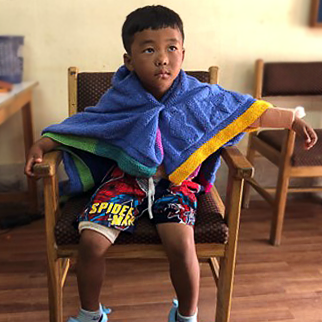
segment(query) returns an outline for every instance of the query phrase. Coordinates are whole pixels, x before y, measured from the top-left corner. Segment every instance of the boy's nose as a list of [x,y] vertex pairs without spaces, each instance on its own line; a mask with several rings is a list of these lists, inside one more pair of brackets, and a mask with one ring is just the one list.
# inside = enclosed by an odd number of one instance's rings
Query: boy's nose
[[156,59],[155,64],[158,66],[167,65],[168,63],[168,59],[167,55],[163,54],[159,54],[157,58]]

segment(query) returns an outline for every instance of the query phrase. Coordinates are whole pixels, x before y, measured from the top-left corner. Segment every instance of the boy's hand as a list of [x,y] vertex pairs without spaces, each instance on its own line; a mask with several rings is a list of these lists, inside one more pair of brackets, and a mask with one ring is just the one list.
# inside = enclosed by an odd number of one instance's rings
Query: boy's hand
[[37,163],[41,163],[43,160],[43,155],[44,153],[40,145],[36,143],[31,147],[31,148],[28,155],[25,166],[24,173],[28,176],[34,177],[33,169],[33,166]]
[[292,127],[292,128],[296,133],[298,135],[304,139],[305,140],[305,144],[304,148],[307,150],[311,149],[316,143],[318,139],[317,135],[313,128],[308,125],[305,121],[297,117],[296,116],[293,122]]
[[43,160],[43,155],[48,152],[56,148],[60,144],[52,139],[47,137],[44,137],[34,143],[29,152],[27,158],[24,170],[24,173],[28,176],[34,177],[33,169],[33,166],[37,163],[41,163]]

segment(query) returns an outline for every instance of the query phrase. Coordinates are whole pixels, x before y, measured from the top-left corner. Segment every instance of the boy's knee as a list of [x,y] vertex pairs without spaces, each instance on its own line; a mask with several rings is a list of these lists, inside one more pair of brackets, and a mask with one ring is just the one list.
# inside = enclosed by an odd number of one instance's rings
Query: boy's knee
[[106,237],[99,233],[93,230],[88,229],[84,229],[81,233],[79,249],[79,256],[83,258],[92,259],[98,259],[104,257],[108,248],[110,247],[111,243]]
[[194,239],[193,238],[189,238],[185,236],[180,236],[180,238],[174,240],[171,244],[168,249],[168,256],[170,261],[182,261],[180,262],[191,261],[189,260],[196,255]]

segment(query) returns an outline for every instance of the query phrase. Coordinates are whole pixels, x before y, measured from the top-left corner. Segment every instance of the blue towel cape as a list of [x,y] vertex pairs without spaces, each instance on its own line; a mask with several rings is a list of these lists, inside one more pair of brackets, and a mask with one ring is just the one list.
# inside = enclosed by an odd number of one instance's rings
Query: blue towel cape
[[[209,190],[215,179],[215,174],[220,162],[220,149],[224,146],[235,144],[241,139],[247,127],[255,121],[270,105],[263,101],[257,101],[251,96],[225,90],[220,86],[203,83],[181,71],[169,90],[160,101],[144,89],[135,73],[129,71],[123,65],[114,75],[112,86],[101,98],[98,104],[68,118],[61,123],[49,126],[42,133],[63,144],[65,149],[64,158],[66,170],[71,180],[71,192],[86,190],[101,179],[113,159],[123,171],[136,176],[151,177],[156,171],[158,166],[163,164],[170,181],[179,184],[184,180],[201,164],[201,168],[197,180]],[[89,153],[86,157],[77,150]],[[97,172],[98,165],[103,169]],[[106,163],[102,162],[101,158],[106,159]]]

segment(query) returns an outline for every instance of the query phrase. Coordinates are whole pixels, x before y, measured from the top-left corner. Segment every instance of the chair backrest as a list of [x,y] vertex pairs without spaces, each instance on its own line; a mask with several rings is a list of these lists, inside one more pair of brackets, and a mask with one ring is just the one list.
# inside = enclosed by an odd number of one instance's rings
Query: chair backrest
[[[95,106],[101,97],[112,85],[112,78],[114,74],[113,72],[78,72],[77,67],[70,67],[68,71],[69,105],[69,116],[84,110],[87,106]],[[214,84],[218,83],[218,67],[214,66],[211,66],[208,71],[187,71],[187,74],[196,77],[199,81]]]
[[255,97],[260,98],[270,96],[289,96],[298,95],[302,96],[309,95],[322,95],[322,62],[264,62],[261,59],[256,61],[256,76]]

